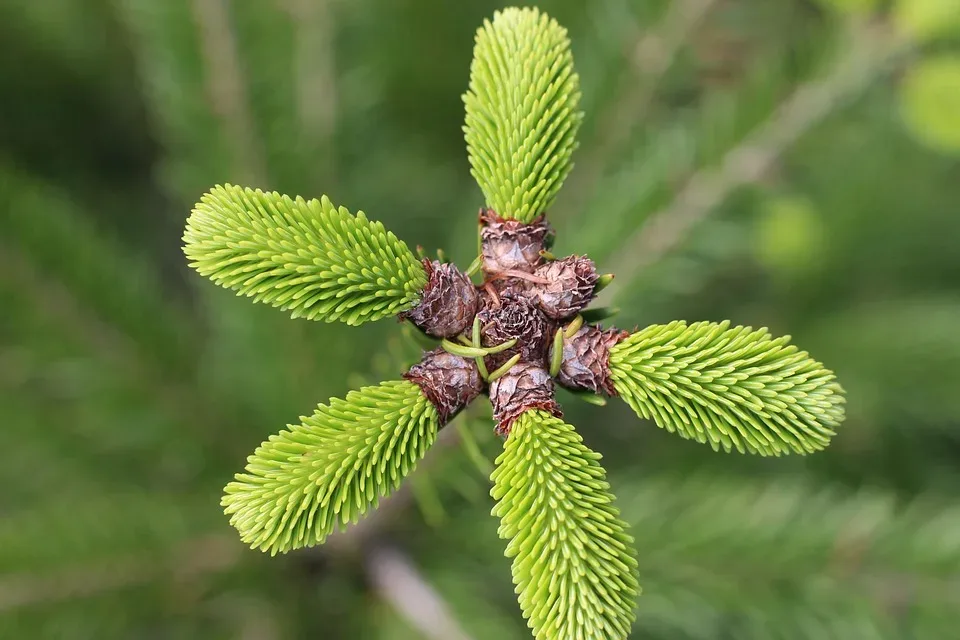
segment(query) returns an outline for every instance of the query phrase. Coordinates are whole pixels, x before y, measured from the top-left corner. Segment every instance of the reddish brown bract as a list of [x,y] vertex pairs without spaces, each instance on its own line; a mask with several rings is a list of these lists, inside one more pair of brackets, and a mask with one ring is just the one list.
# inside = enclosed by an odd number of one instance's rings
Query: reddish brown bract
[[483,389],[483,382],[474,361],[451,354],[440,348],[425,353],[421,362],[412,366],[403,377],[417,384],[437,410],[441,425],[445,424],[480,394]]
[[493,416],[497,423],[496,429],[497,433],[504,436],[508,435],[513,422],[524,412],[533,409],[543,409],[558,417],[562,417],[561,408],[554,398],[554,383],[547,370],[535,364],[521,362],[514,366],[502,377],[491,383],[489,392],[493,410]]
[[513,270],[530,272],[542,262],[541,251],[545,250],[547,241],[554,233],[541,214],[530,224],[525,224],[515,220],[505,220],[491,210],[481,210],[480,214],[483,261],[483,269],[485,273],[494,275]]
[[615,329],[605,330],[592,326],[583,326],[573,337],[564,340],[562,365],[557,378],[561,385],[574,390],[587,390],[597,393],[604,393],[610,396],[617,395],[610,377],[609,362],[609,349],[630,334],[628,332]]
[[545,280],[546,284],[529,283],[528,288],[530,293],[538,302],[539,306],[547,316],[555,320],[571,318],[587,306],[592,299],[594,290],[598,277],[593,261],[585,257],[570,256],[540,266],[534,271],[534,275]]
[[453,337],[461,333],[471,324],[479,306],[479,298],[474,283],[453,264],[431,261],[424,259],[423,263],[429,277],[429,282],[423,290],[420,303],[412,309],[400,315],[401,318],[407,318],[430,335],[443,338]]

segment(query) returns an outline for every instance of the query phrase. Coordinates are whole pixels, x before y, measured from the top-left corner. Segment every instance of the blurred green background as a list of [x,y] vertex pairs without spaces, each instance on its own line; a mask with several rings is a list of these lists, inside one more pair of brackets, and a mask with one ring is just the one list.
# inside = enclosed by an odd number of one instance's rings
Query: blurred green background
[[[490,509],[488,465],[498,449],[484,401],[447,430],[418,473],[376,515],[323,547],[273,558],[245,549],[219,509],[220,490],[259,442],[327,399],[361,383],[396,377],[415,352],[392,321],[352,328],[296,320],[220,289],[187,269],[179,238],[192,204],[214,183],[229,182],[330,199],[382,221],[412,246],[442,247],[464,267],[473,257],[480,192],[469,175],[462,135],[462,106],[475,30],[501,3],[427,0],[0,0],[0,621],[2,639],[222,638],[527,639]],[[848,418],[828,452],[770,460],[717,453],[643,423],[616,401],[601,409],[564,395],[565,414],[603,459],[639,549],[641,582],[636,639],[953,638],[960,623],[960,6],[956,0],[593,0],[538,3],[570,30],[586,113],[576,167],[550,217],[559,232],[558,253],[585,252],[618,277],[605,301],[622,307],[617,323],[626,328],[675,319],[723,320],[785,334],[837,372],[849,395]]]

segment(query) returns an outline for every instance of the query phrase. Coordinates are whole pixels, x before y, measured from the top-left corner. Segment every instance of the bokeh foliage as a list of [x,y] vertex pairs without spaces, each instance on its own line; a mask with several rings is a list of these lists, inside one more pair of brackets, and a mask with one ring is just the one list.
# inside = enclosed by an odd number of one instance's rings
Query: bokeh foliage
[[[231,183],[331,199],[383,223],[409,245],[442,246],[464,266],[472,259],[481,194],[470,177],[461,128],[474,32],[499,3],[175,0],[1,0],[0,15],[0,424],[4,429],[0,528],[0,638],[424,637],[391,600],[370,559],[384,545],[401,550],[444,600],[467,638],[526,638],[488,497],[491,462],[502,449],[481,406],[442,431],[421,469],[374,520],[321,549],[272,560],[244,548],[219,511],[220,489],[265,434],[332,396],[391,377],[417,353],[390,322],[354,327],[309,322],[241,299],[190,274],[178,246],[189,208],[211,184]],[[847,420],[827,450],[807,458],[726,457],[644,425],[626,406],[598,411],[566,396],[563,407],[591,450],[600,450],[639,550],[641,584],[635,638],[949,638],[958,621],[955,585],[960,567],[960,401],[960,215],[960,165],[948,108],[958,100],[947,60],[956,60],[960,36],[934,0],[889,3],[739,0],[555,1],[538,3],[570,31],[585,112],[574,169],[552,211],[562,253],[586,250],[604,271],[616,269],[617,322],[628,329],[678,318],[770,327],[836,371],[848,394]],[[822,94],[804,90],[826,79],[829,107],[784,144],[777,135]],[[751,152],[772,142],[772,158],[754,172]]]

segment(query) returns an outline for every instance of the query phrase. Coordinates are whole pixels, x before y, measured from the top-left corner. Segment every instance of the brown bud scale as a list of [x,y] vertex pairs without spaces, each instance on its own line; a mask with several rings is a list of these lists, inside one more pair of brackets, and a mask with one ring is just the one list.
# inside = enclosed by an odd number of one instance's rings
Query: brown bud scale
[[537,300],[540,307],[547,316],[555,320],[561,320],[572,317],[587,306],[592,298],[598,275],[593,261],[585,257],[570,256],[539,266],[534,272],[535,276],[546,280],[545,284],[531,283],[527,286],[530,292]]
[[598,327],[584,326],[572,337],[564,340],[562,365],[557,378],[561,385],[574,390],[587,390],[597,393],[604,393],[610,396],[617,395],[610,376],[609,361],[610,349],[621,340],[628,336],[629,332],[616,329],[603,330]]
[[524,412],[533,409],[542,409],[558,417],[562,417],[562,412],[559,405],[554,398],[554,382],[545,368],[535,364],[520,362],[500,378],[491,383],[489,392],[492,405],[494,418],[497,422],[496,430],[499,435],[508,436],[513,423]]
[[424,287],[420,303],[412,309],[399,315],[401,319],[409,319],[426,333],[435,337],[448,338],[458,335],[471,325],[479,306],[479,296],[472,281],[454,265],[424,259],[423,263],[429,278],[428,284]]
[[542,214],[529,224],[502,218],[490,209],[480,211],[483,264],[483,271],[488,274],[496,274],[511,270],[531,273],[542,261],[541,252],[545,249],[547,240],[553,236],[553,232]]
[[439,416],[442,427],[482,392],[483,382],[474,361],[450,353],[440,348],[425,353],[421,362],[412,366],[403,376],[419,386],[429,401],[433,404]]

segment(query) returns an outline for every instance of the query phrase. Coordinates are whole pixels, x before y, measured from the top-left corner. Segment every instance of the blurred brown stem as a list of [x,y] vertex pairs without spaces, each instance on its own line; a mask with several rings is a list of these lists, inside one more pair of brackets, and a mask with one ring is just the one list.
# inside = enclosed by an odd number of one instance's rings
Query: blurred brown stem
[[365,567],[376,590],[410,625],[430,640],[470,640],[439,593],[425,580],[407,556],[390,548],[379,546],[371,549],[366,555]]

